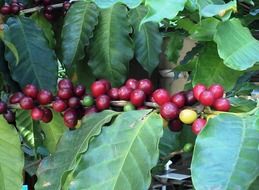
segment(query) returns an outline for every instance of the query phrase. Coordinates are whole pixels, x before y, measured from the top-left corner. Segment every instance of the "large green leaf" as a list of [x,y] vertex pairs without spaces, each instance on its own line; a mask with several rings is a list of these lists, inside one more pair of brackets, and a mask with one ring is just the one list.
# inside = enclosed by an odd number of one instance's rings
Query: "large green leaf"
[[103,129],[102,133],[92,141],[87,152],[83,157],[77,167],[69,184],[69,189],[114,190],[120,190],[125,189],[129,190],[144,189],[148,189],[151,179],[150,170],[154,167],[158,160],[159,151],[158,146],[159,140],[162,135],[162,119],[158,114],[149,110],[144,110],[138,111],[125,112],[118,116],[112,125]]
[[53,118],[51,122],[49,123],[45,123],[41,122],[40,125],[44,133],[44,139],[43,143],[50,153],[54,153],[56,149],[57,143],[58,145],[59,140],[64,133],[68,129],[64,124],[63,117],[59,114],[61,113],[53,112]]
[[173,19],[178,13],[178,12],[183,10],[184,8],[185,2],[188,0],[159,0],[161,1],[155,0],[146,0],[145,3],[145,4],[149,9],[147,14],[143,19],[141,22],[141,25],[147,22],[153,21],[154,22],[159,22],[165,18],[169,19]]
[[133,39],[135,46],[135,56],[137,60],[142,66],[149,74],[152,74],[153,70],[158,66],[159,62],[159,56],[161,52],[162,40],[162,36],[160,32],[159,31],[159,27],[157,23],[146,23],[139,27],[141,21],[145,15],[147,11],[147,9],[143,6],[139,6],[138,8],[134,9],[131,10],[129,14],[130,20],[131,23],[134,29],[133,38]]
[[22,137],[22,140],[29,146],[36,149],[42,144],[42,140],[41,131],[39,127],[39,123],[35,121],[32,120],[31,116],[29,111],[25,110],[17,110],[16,113],[16,126],[19,131]]
[[177,63],[178,59],[180,55],[180,51],[183,47],[184,39],[184,35],[181,34],[177,32],[173,32],[169,34],[169,38],[165,53],[169,61],[174,62],[172,63]]
[[164,128],[164,130],[162,138],[160,140],[159,147],[160,155],[161,157],[165,157],[172,152],[180,149],[181,148],[180,143],[180,133],[173,132],[168,129],[170,128]]
[[239,116],[231,113],[223,113],[212,119],[210,119],[206,127],[197,138],[191,167],[192,171],[192,179],[196,190],[221,189],[219,190],[239,189],[246,190],[259,174],[259,153],[258,149],[259,141],[259,119],[258,115],[243,115]]
[[69,131],[65,132],[57,146],[56,152],[55,152],[50,156],[43,160],[38,170],[38,181],[36,185],[36,190],[41,190],[45,189],[52,190],[58,190],[63,189],[62,185],[67,178],[71,170],[75,169],[83,154],[87,151],[89,143],[94,137],[100,134],[102,126],[109,122],[118,113],[110,111],[105,111],[100,113],[89,116],[84,118],[82,122],[82,126],[78,129],[74,131]]
[[257,62],[259,61],[259,55],[258,51],[259,47],[259,41],[253,38],[248,28],[242,26],[240,20],[236,19],[231,19],[231,20],[218,24],[217,31],[214,37],[215,42],[217,43],[219,56],[224,60],[224,64],[233,69],[238,70],[245,70],[253,66]]
[[20,139],[18,134],[14,127],[13,126],[8,124],[2,116],[0,116],[0,171],[0,189],[3,190],[21,190],[23,182],[23,178],[22,174],[24,162],[24,158],[23,153],[21,149]]
[[259,186],[259,175],[250,186],[249,189],[250,190],[257,190]]
[[230,90],[234,87],[237,80],[240,76],[243,73],[229,68],[223,64],[223,60],[218,56],[216,47],[214,44],[210,43],[211,44],[207,44],[202,52],[200,52],[200,56],[196,59],[196,66],[192,74],[193,78],[193,82],[192,80],[193,85],[200,83],[202,83],[208,86],[209,85],[216,83],[220,84],[224,86],[226,90]]
[[82,2],[73,3],[66,15],[62,31],[62,62],[66,67],[70,67],[72,64],[76,64],[78,61],[83,59],[85,55],[84,47],[89,44],[89,40],[93,35],[93,31],[98,21],[98,10],[95,4],[81,1]]
[[231,103],[231,107],[230,111],[233,112],[246,112],[250,111],[255,108],[257,104],[256,103],[255,101],[240,97],[233,97],[229,98],[229,99]]
[[54,31],[53,31],[51,23],[44,17],[42,13],[38,12],[35,12],[31,17],[39,28],[43,31],[44,35],[48,42],[50,48],[54,49],[56,44],[56,41],[54,37]]
[[101,8],[108,8],[119,2],[126,4],[128,7],[133,8],[137,7],[142,1],[143,0],[107,0],[109,1],[105,0],[91,0],[94,2]]
[[130,26],[128,22],[127,14],[128,12],[125,6],[120,4],[116,4],[110,8],[104,9],[100,12],[99,21],[94,33],[94,37],[90,45],[90,57],[89,64],[95,76],[101,78],[109,79],[113,85],[117,86],[122,84],[126,78],[127,74],[129,60],[133,58],[133,51],[132,42],[129,36],[131,30]]
[[10,42],[14,44],[18,52],[19,58],[19,63],[17,64],[15,63],[15,59],[12,53],[6,52],[5,56],[9,64],[10,69],[13,79],[19,83],[22,87],[29,83],[32,83],[36,85],[40,88],[49,89],[53,91],[56,89],[57,75],[57,67],[58,67],[54,51],[50,49],[42,31],[36,25],[31,18],[20,16],[22,17],[11,17],[7,20],[8,30],[4,31],[8,33]]

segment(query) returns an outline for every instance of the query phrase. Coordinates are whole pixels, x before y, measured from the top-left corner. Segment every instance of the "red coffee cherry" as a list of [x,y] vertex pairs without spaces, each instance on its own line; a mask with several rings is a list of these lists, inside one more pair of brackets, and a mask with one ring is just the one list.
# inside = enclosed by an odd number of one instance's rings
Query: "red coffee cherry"
[[85,95],[86,88],[85,87],[85,86],[78,84],[80,85],[77,85],[74,89],[74,94],[79,97],[81,97]]
[[44,105],[46,105],[52,102],[53,98],[53,96],[51,92],[47,90],[40,90],[38,94],[37,99],[39,103],[39,104]]
[[144,104],[146,97],[145,93],[143,93],[145,92],[139,89],[136,89],[132,91],[130,95],[130,101],[134,106],[138,107]]
[[30,84],[26,85],[23,89],[23,92],[25,95],[34,99],[36,99],[38,94],[38,90],[36,86],[32,84]]
[[38,121],[42,119],[44,114],[44,113],[41,108],[37,107],[34,107],[31,111],[31,115],[32,119]]
[[210,90],[213,94],[215,99],[221,98],[223,96],[224,92],[224,88],[219,84],[214,84],[209,87],[209,92]]
[[179,114],[179,110],[177,106],[173,103],[169,102],[165,103],[160,107],[160,113],[163,118],[168,120],[172,120],[177,118]]
[[71,81],[68,79],[63,79],[59,81],[58,84],[58,88],[61,89],[65,89],[63,88],[70,89],[72,90],[73,89],[73,85]]
[[61,88],[63,89],[58,89],[58,94],[57,92],[58,97],[59,97],[64,100],[66,100],[72,97],[73,96],[73,92],[71,88]]
[[121,86],[123,87],[120,87],[118,93],[120,101],[121,100],[129,100],[130,99],[130,95],[132,91],[133,90],[125,86]]
[[184,93],[178,93],[174,95],[171,97],[171,102],[177,105],[178,108],[180,108],[184,107],[185,103],[186,103],[186,99]]
[[14,124],[15,122],[15,113],[10,110],[7,110],[7,112],[3,114],[3,116],[8,123],[10,124]]
[[0,10],[1,14],[5,15],[9,15],[11,12],[11,8],[9,4],[7,3],[5,3],[1,8]]
[[158,105],[162,105],[166,103],[166,102],[170,102],[170,95],[168,91],[164,89],[158,89],[153,92],[152,96],[156,104],[157,103]]
[[68,104],[70,108],[77,108],[81,106],[81,103],[79,98],[77,97],[72,97],[68,100]]
[[230,106],[230,101],[228,99],[224,98],[220,98],[216,100],[213,105],[214,109],[218,111],[223,111],[228,112],[230,110],[231,104]]
[[191,106],[197,102],[196,98],[195,98],[192,90],[185,92],[186,105]]
[[7,111],[7,104],[5,102],[1,101],[0,102],[0,114],[6,113]]
[[202,129],[206,126],[206,122],[207,122],[205,119],[199,118],[197,119],[196,119],[192,125],[192,130],[194,134],[198,135]]
[[171,131],[174,132],[178,132],[182,130],[183,126],[182,122],[178,119],[173,119],[175,120],[170,120],[169,125],[170,126],[168,126]]
[[91,86],[91,90],[92,96],[96,98],[97,97],[101,95],[106,94],[107,90],[107,86],[103,83],[105,82],[100,81],[97,81],[93,82]]
[[86,108],[84,110],[84,115],[89,115],[95,113],[99,112],[98,111],[96,107],[94,106]]
[[101,111],[105,109],[108,109],[110,106],[110,97],[106,95],[100,95],[102,96],[98,96],[96,99],[96,106],[99,111]]
[[113,100],[118,100],[119,98],[119,89],[117,88],[111,88],[108,92],[108,96]]
[[206,90],[206,86],[205,86],[202,84],[198,84],[194,86],[193,91],[194,96],[198,101],[199,99],[199,97],[202,92]]
[[207,90],[204,91],[200,94],[199,99],[200,103],[204,105],[205,106],[212,106],[214,102],[215,98],[214,100],[214,96],[213,93]]
[[139,81],[138,85],[138,89],[139,89],[144,91],[146,95],[150,95],[151,94],[153,90],[153,86],[152,82],[148,79],[143,79]]
[[34,103],[32,98],[30,97],[26,97],[26,96],[22,98],[19,103],[21,108],[26,110],[30,110],[30,109],[34,108]]
[[66,102],[62,100],[55,100],[52,104],[53,111],[54,110],[57,112],[62,112],[66,110],[67,106]]
[[111,84],[108,80],[102,79],[98,81],[101,82],[105,85],[106,89],[106,93],[111,87]]
[[77,126],[78,119],[76,110],[72,109],[68,109],[68,110],[64,112],[64,121],[65,125],[69,128],[75,128],[76,124]]
[[135,79],[128,79],[125,84],[125,86],[132,89],[133,90],[137,89],[138,87],[138,81]]
[[21,92],[17,92],[15,93],[9,97],[9,101],[11,104],[15,104],[20,102],[20,101],[24,96],[25,95]]
[[45,123],[49,123],[53,118],[53,115],[51,110],[47,108],[42,108],[43,112],[43,116],[41,120],[41,121]]

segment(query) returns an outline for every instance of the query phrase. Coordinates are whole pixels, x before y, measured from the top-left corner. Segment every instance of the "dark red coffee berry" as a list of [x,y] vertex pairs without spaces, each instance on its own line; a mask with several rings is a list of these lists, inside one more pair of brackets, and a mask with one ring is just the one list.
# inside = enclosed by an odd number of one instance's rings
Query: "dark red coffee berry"
[[139,89],[136,89],[132,91],[130,97],[130,101],[134,106],[138,107],[143,105],[145,101],[146,97],[145,93],[143,93],[145,92]]
[[199,99],[199,97],[202,92],[206,90],[206,86],[205,86],[202,84],[198,84],[194,86],[193,91],[194,96],[198,101]]
[[184,95],[184,93],[178,93],[176,94],[171,97],[171,102],[177,105],[178,108],[182,108],[185,104],[186,103],[186,99]]
[[63,79],[59,81],[58,84],[58,88],[61,89],[65,89],[63,88],[67,89],[71,89],[72,90],[73,89],[73,85],[71,81],[68,79]]
[[108,96],[113,100],[118,100],[119,98],[119,89],[117,88],[111,88],[108,92]]
[[153,86],[152,82],[148,79],[143,79],[139,81],[138,85],[138,89],[140,89],[144,91],[146,95],[150,95],[151,94],[153,90]]
[[102,79],[98,81],[101,82],[105,85],[106,89],[106,93],[111,87],[111,84],[108,80]]
[[207,90],[204,91],[200,94],[199,99],[200,103],[204,105],[205,106],[212,106],[214,102],[215,99],[213,93]]
[[163,118],[168,120],[172,120],[177,118],[179,114],[179,110],[177,106],[173,103],[169,102],[165,103],[160,107],[160,113]]
[[129,100],[130,99],[130,95],[132,91],[133,90],[125,86],[121,86],[123,87],[120,87],[118,92],[119,96],[119,99],[122,100]]
[[70,108],[76,108],[80,107],[81,103],[79,98],[77,97],[72,97],[68,100],[68,104]]
[[91,90],[92,96],[96,98],[97,97],[106,93],[107,91],[107,87],[105,83],[101,81],[96,81],[94,82],[93,82],[90,88],[91,88]]
[[162,105],[166,103],[166,102],[170,102],[170,95],[168,91],[164,89],[157,89],[157,90],[153,92],[152,96],[156,104],[157,103],[158,105]]
[[19,103],[21,108],[27,110],[34,108],[34,103],[32,98],[30,97],[23,97],[20,101]]
[[98,111],[96,107],[94,106],[86,108],[84,110],[84,115],[89,115],[95,113],[99,112]]
[[170,121],[168,126],[170,130],[174,132],[178,132],[182,130],[183,126],[182,122],[178,119],[175,119]]
[[52,104],[53,111],[54,110],[57,112],[62,112],[66,110],[67,106],[66,102],[62,100],[55,100]]
[[36,86],[32,84],[30,84],[26,85],[23,89],[23,92],[25,95],[34,99],[36,99],[38,94],[38,90]]
[[214,84],[209,87],[209,92],[210,90],[213,94],[215,99],[221,98],[223,96],[224,92],[224,88],[219,84]]
[[51,92],[47,90],[40,90],[38,94],[37,99],[39,103],[39,104],[44,105],[46,105],[52,102],[53,98],[53,96]]
[[196,98],[195,98],[192,90],[191,90],[189,91],[188,91],[185,93],[186,105],[191,106],[197,102]]
[[5,102],[1,101],[0,102],[0,114],[3,114],[7,112],[7,104]]
[[196,119],[192,125],[192,130],[194,134],[198,135],[202,129],[206,126],[206,120],[201,118],[197,118],[199,119]]
[[15,113],[10,110],[7,110],[7,112],[3,114],[4,117],[6,121],[10,124],[16,123],[15,122]]
[[98,96],[96,99],[96,106],[99,111],[101,111],[105,109],[108,109],[110,106],[110,97],[106,95],[100,95],[102,96]]
[[18,3],[11,3],[11,13],[14,14],[18,14],[20,11],[20,7]]
[[44,114],[44,113],[41,108],[37,107],[33,108],[31,111],[31,115],[32,119],[38,121],[42,119]]
[[49,123],[53,118],[53,114],[51,110],[48,108],[42,108],[43,112],[43,116],[41,120],[41,121],[45,123]]
[[216,100],[215,101],[213,105],[214,109],[218,111],[223,111],[228,112],[230,110],[231,104],[230,106],[230,101],[228,99],[224,98],[220,98]]
[[10,14],[11,12],[11,8],[9,4],[7,3],[5,3],[1,8],[0,10],[1,14],[6,15]]
[[77,85],[74,89],[74,94],[79,97],[81,97],[85,95],[86,89],[84,85],[78,84],[80,85]]
[[66,100],[72,97],[73,96],[73,92],[71,88],[60,88],[62,89],[58,89],[58,94],[57,92],[58,97],[59,97],[64,100]]
[[9,97],[9,101],[11,104],[15,104],[20,102],[21,98],[25,97],[23,96],[25,95],[21,92],[17,92],[15,93]]
[[138,88],[138,84],[139,82],[135,79],[128,79],[125,84],[125,86],[132,89],[133,90],[134,90]]
[[68,109],[68,110],[64,112],[64,122],[66,126],[70,128],[74,128],[77,124],[78,120],[77,113],[75,109]]

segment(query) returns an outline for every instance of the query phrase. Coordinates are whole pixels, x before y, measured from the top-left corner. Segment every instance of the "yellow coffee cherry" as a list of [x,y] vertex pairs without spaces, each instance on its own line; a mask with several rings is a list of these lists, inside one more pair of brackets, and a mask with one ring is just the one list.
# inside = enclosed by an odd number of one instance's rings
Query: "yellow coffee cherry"
[[181,111],[179,115],[179,119],[185,124],[191,124],[196,120],[198,116],[196,112],[190,109],[185,109]]

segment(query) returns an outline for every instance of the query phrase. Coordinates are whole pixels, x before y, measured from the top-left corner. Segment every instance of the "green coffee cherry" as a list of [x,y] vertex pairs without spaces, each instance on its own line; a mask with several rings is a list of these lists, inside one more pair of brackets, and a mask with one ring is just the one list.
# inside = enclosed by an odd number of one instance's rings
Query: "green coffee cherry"
[[123,107],[123,111],[125,112],[133,110],[135,110],[135,106],[131,103],[130,102],[128,103]]
[[82,102],[83,106],[89,107],[93,105],[94,104],[94,100],[92,96],[86,96],[84,97]]
[[188,143],[184,145],[183,150],[185,153],[191,152],[193,149],[193,144],[192,143]]

